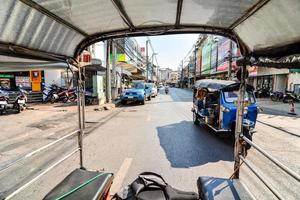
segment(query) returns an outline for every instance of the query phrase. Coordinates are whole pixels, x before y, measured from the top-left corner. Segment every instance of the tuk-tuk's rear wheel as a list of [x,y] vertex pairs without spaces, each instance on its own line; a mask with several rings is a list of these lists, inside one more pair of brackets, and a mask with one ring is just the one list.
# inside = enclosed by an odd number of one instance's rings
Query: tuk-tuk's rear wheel
[[199,125],[200,123],[197,115],[194,111],[193,114],[193,121],[195,125]]

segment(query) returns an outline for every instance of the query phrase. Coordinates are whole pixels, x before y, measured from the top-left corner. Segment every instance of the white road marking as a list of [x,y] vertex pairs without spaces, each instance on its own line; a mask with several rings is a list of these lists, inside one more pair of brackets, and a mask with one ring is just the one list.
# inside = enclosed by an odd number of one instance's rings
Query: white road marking
[[128,171],[131,165],[133,159],[131,158],[125,158],[119,170],[114,178],[113,183],[110,189],[110,195],[113,195],[119,191],[120,191],[122,185]]

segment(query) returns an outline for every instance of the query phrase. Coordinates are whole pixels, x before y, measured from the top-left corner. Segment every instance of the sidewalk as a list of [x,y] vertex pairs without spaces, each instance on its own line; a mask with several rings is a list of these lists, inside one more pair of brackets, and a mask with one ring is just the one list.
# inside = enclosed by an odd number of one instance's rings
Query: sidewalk
[[299,128],[300,130],[300,105],[299,103],[295,103],[295,110],[297,114],[296,116],[287,114],[290,112],[291,106],[290,104],[281,102],[274,102],[269,99],[263,98],[265,99],[257,99],[257,103],[262,109],[263,110],[258,116],[257,122],[276,129],[279,130],[283,131],[290,134],[291,135],[295,136],[300,137]]
[[[269,99],[271,98],[258,98],[257,101],[258,105],[264,110],[263,113],[271,114],[276,115],[293,116],[288,114],[290,112],[291,108],[291,104],[287,103],[279,102],[274,102]],[[300,103],[294,103],[295,107],[295,111],[298,117],[300,117]]]

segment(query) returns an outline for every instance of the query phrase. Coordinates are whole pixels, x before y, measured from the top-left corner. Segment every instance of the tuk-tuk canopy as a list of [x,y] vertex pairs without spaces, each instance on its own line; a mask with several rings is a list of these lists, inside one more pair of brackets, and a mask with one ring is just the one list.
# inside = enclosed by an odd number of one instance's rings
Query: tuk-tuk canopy
[[[197,81],[196,81],[193,87],[195,89],[204,88],[209,90],[207,91],[217,91],[221,90],[224,91],[228,91],[239,90],[240,84],[240,82],[231,81],[227,80],[207,79],[202,79]],[[250,91],[254,90],[253,86],[250,85],[246,85],[246,90],[249,91]]]
[[237,41],[244,55],[263,56],[282,56],[300,53],[300,0],[195,0],[191,1],[175,0],[97,0],[1,0],[0,13],[0,54],[11,55],[50,60],[63,59],[70,57],[76,58],[83,49],[92,43],[110,38],[129,36],[186,33],[209,33],[223,35]]
[[200,88],[206,88],[210,90],[219,90],[225,87],[226,86],[231,85],[237,83],[234,81],[223,80],[209,79],[201,79],[203,80],[199,80],[195,82],[194,87],[195,89]]

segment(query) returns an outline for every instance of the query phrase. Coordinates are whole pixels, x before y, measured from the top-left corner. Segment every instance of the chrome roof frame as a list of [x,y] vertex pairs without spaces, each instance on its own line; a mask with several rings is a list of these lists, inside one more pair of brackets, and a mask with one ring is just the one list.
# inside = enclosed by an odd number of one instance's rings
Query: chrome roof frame
[[206,25],[196,25],[181,23],[182,12],[184,1],[182,0],[177,0],[176,18],[174,24],[162,25],[135,26],[125,9],[121,0],[110,0],[123,21],[128,26],[125,28],[121,28],[109,31],[100,32],[93,34],[89,34],[71,23],[50,11],[33,0],[14,0],[19,1],[36,10],[55,21],[79,34],[84,38],[76,47],[72,56],[61,55],[57,53],[51,53],[41,50],[37,50],[19,45],[4,42],[0,42],[0,53],[4,55],[9,55],[34,59],[39,59],[60,61],[65,60],[75,60],[80,53],[88,46],[96,42],[114,38],[123,37],[140,36],[159,35],[182,34],[188,33],[211,34],[221,35],[229,38],[235,41],[239,46],[243,56],[251,57],[252,56],[256,58],[261,57],[266,57],[266,56],[275,58],[282,57],[294,54],[300,54],[300,41],[294,41],[289,44],[281,45],[277,46],[273,45],[272,48],[265,48],[261,50],[256,50],[252,52],[234,30],[234,28],[241,24],[272,0],[259,0],[249,8],[237,19],[228,27],[222,27]]

